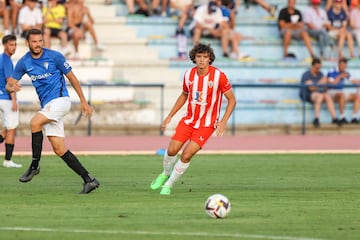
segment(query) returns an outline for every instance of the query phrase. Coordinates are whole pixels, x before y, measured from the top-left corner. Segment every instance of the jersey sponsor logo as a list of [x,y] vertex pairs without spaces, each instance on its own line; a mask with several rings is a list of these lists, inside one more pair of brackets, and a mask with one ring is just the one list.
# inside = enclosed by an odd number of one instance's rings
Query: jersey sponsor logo
[[196,92],[195,92],[192,103],[195,104],[201,105],[205,105],[207,104],[206,101],[203,96],[203,92],[199,91],[198,91]]
[[30,77],[31,81],[33,81],[33,82],[37,80],[44,79],[49,77],[53,75],[50,73],[44,73],[46,74],[32,75]]

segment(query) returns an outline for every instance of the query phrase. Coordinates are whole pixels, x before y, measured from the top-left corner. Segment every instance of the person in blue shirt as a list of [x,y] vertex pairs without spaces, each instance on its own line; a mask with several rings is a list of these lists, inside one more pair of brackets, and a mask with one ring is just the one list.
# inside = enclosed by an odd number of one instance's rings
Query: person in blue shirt
[[319,121],[321,108],[322,103],[325,103],[332,118],[332,123],[336,124],[340,123],[336,117],[336,113],[334,103],[330,95],[326,91],[325,84],[328,82],[321,70],[321,60],[315,57],[312,61],[311,68],[305,72],[303,74],[301,78],[301,83],[307,86],[305,89],[301,88],[299,94],[301,99],[314,105],[314,112],[315,118],[314,116],[313,124],[316,128],[320,127],[320,119]]
[[327,75],[329,86],[329,93],[332,97],[334,101],[338,103],[339,107],[339,111],[341,115],[339,120],[343,123],[348,123],[348,122],[345,116],[345,106],[346,102],[353,102],[353,114],[351,122],[355,124],[359,123],[358,117],[358,113],[360,105],[360,97],[357,92],[353,93],[348,93],[344,91],[344,86],[347,82],[355,84],[359,84],[360,82],[359,80],[352,80],[350,74],[347,70],[347,58],[341,58],[338,62],[338,67],[330,70]]
[[347,45],[349,50],[350,57],[353,58],[355,57],[354,50],[354,43],[352,34],[348,29],[348,18],[346,13],[344,9],[343,8],[343,0],[334,0],[334,2],[332,6],[327,12],[328,17],[331,24],[328,34],[334,39],[338,41],[338,57],[340,58],[344,58],[343,51],[345,40],[347,41]]
[[21,86],[18,82],[25,73],[29,76],[40,100],[41,110],[34,115],[30,121],[32,140],[32,161],[30,167],[19,179],[22,182],[30,182],[34,176],[40,173],[40,168],[39,164],[41,156],[43,140],[43,129],[55,153],[63,159],[68,166],[84,180],[83,188],[80,194],[87,194],[100,186],[98,180],[90,176],[89,173],[83,166],[75,155],[65,147],[64,128],[63,117],[70,111],[71,103],[65,81],[65,75],[79,97],[83,116],[91,117],[93,111],[86,101],[79,82],[72,70],[72,68],[61,53],[50,49],[44,48],[43,34],[41,30],[35,29],[30,29],[26,36],[26,43],[30,50],[24,56],[20,58],[15,67],[13,75],[8,81],[5,89],[9,92],[17,92],[21,90]]
[[2,42],[4,50],[2,54],[0,54],[0,107],[1,119],[5,129],[1,136],[5,139],[5,157],[3,163],[3,167],[8,168],[19,168],[23,165],[15,163],[11,159],[13,154],[14,146],[15,141],[16,129],[19,123],[19,117],[18,106],[16,97],[16,93],[8,93],[5,88],[7,81],[12,75],[14,68],[11,56],[15,53],[17,45],[17,40],[15,35],[6,35],[2,38]]

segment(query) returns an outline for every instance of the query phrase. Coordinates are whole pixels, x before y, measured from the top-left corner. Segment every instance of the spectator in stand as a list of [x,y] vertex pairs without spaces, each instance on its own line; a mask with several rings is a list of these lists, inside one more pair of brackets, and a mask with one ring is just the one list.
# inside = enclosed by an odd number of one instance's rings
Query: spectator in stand
[[200,6],[196,10],[194,14],[194,20],[190,27],[189,27],[191,32],[193,36],[193,45],[197,45],[199,43],[202,36],[213,38],[220,39],[223,53],[223,57],[229,57],[228,51],[229,37],[229,31],[228,22],[224,20],[221,9],[217,5],[216,1],[210,1],[208,4]]
[[72,38],[74,46],[75,52],[75,56],[74,54],[75,59],[79,58],[79,44],[81,40],[85,38],[85,34],[88,30],[92,38],[97,51],[102,51],[106,48],[99,43],[94,27],[94,20],[88,7],[84,5],[84,0],[73,0],[71,4],[67,5],[67,18],[68,24],[67,31],[68,35]]
[[60,52],[66,57],[70,52],[67,47],[68,41],[68,37],[66,32],[62,29],[64,21],[66,17],[66,12],[65,7],[61,4],[59,4],[57,0],[48,0],[47,6],[43,6],[42,10],[44,27],[44,47],[49,48],[51,47],[51,37],[56,37],[60,39],[60,43],[61,47]]
[[339,59],[344,57],[343,54],[344,43],[346,39],[347,40],[348,50],[349,48],[350,57],[353,58],[355,57],[354,52],[354,45],[353,38],[351,32],[348,31],[347,26],[348,28],[348,23],[345,10],[344,10],[342,6],[343,4],[343,0],[333,0],[335,1],[332,7],[328,10],[327,14],[329,19],[331,23],[331,25],[329,33],[330,36],[338,41],[338,55]]
[[256,4],[258,4],[260,6],[270,14],[270,16],[274,17],[277,9],[277,5],[272,5],[268,3],[264,0],[244,0],[245,3],[247,8],[248,8],[251,3]]
[[356,7],[351,10],[350,17],[350,25],[353,36],[354,36],[358,46],[358,57],[360,57],[360,2]]
[[240,60],[248,58],[250,56],[246,53],[240,52],[239,47],[242,38],[241,34],[237,32],[233,29],[231,28],[232,18],[232,17],[236,17],[235,16],[231,14],[231,7],[233,4],[232,0],[217,0],[218,6],[221,8],[224,19],[228,22],[227,26],[229,29],[229,42],[231,46],[231,52],[229,53],[229,57],[233,59],[238,59]]
[[3,23],[4,35],[8,35],[10,32],[9,27],[10,17],[9,12],[7,8],[7,2],[6,4],[5,0],[0,0],[0,17],[4,18],[3,19]]
[[[162,4],[161,5],[161,10],[159,10],[159,8],[161,0],[155,0],[151,1],[151,7],[149,8],[146,0],[126,0],[127,2],[128,7],[129,5],[128,1],[134,1],[136,2],[138,6],[138,10],[134,13],[137,14],[148,16],[155,15],[159,15],[166,12],[167,2],[166,0],[162,0],[166,2]],[[132,4],[131,2],[130,4]]]
[[42,13],[40,8],[38,4],[37,5],[37,0],[25,0],[24,7],[21,8],[19,12],[19,17],[18,22],[20,29],[21,33],[21,37],[25,38],[27,33],[30,29],[37,29],[41,30],[43,27]]
[[302,74],[301,83],[309,86],[304,89],[300,88],[300,98],[304,101],[308,102],[314,105],[314,118],[313,123],[314,127],[320,127],[320,118],[321,104],[325,103],[330,114],[332,118],[332,123],[336,124],[340,123],[336,117],[336,113],[334,103],[330,95],[326,91],[326,87],[324,86],[327,82],[326,76],[321,72],[321,60],[315,57],[312,61],[311,68]]
[[307,28],[307,30],[310,36],[316,39],[319,47],[321,57],[325,59],[326,51],[327,46],[332,48],[334,43],[332,39],[328,33],[328,29],[330,29],[330,22],[328,19],[326,11],[320,7],[321,0],[311,0],[311,5],[303,11],[304,22]]
[[12,35],[17,35],[18,33],[18,17],[20,9],[23,7],[24,0],[8,0],[7,3],[7,11],[9,11],[10,20],[12,29],[11,32]]
[[284,58],[289,58],[296,59],[295,53],[289,53],[288,50],[292,38],[299,39],[303,40],[312,58],[316,57],[315,56],[312,46],[310,37],[305,29],[303,21],[301,12],[296,8],[296,0],[288,0],[287,7],[283,8],[280,12],[278,18],[278,25],[279,29],[283,42],[283,52]]
[[[354,0],[345,0],[342,2],[342,6],[347,16],[348,18],[350,14],[350,6],[352,1],[356,1]],[[326,6],[325,8],[327,12],[333,5],[336,1],[337,0],[326,0]]]
[[342,124],[347,124],[348,122],[345,116],[345,106],[346,102],[353,102],[353,114],[352,118],[351,123],[358,124],[359,122],[358,117],[358,113],[360,105],[360,96],[358,92],[352,93],[346,93],[344,90],[344,86],[347,82],[355,84],[360,84],[360,80],[351,79],[351,75],[347,70],[347,60],[348,59],[344,58],[339,59],[337,68],[334,68],[328,72],[327,76],[329,85],[329,92],[335,102],[339,104],[340,120]]

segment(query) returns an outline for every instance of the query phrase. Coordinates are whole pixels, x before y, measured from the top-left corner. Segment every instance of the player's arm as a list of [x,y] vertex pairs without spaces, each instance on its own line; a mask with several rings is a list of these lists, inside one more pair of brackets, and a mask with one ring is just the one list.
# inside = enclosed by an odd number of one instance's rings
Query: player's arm
[[227,100],[227,104],[224,115],[220,121],[216,123],[216,134],[217,136],[221,136],[225,133],[227,122],[235,108],[236,104],[236,99],[232,90],[230,90],[223,94]]
[[188,95],[186,92],[182,92],[176,101],[174,105],[167,116],[163,121],[161,127],[161,131],[164,131],[168,123],[170,123],[170,122],[172,118],[181,108],[185,103],[187,101]]
[[7,81],[5,88],[7,92],[11,93],[20,91],[21,90],[21,86],[18,81],[12,78],[8,78]]
[[69,71],[66,75],[66,76],[79,97],[81,105],[82,113],[85,116],[91,116],[93,111],[91,107],[87,102],[83,93],[82,89],[78,80],[74,73],[71,71]]

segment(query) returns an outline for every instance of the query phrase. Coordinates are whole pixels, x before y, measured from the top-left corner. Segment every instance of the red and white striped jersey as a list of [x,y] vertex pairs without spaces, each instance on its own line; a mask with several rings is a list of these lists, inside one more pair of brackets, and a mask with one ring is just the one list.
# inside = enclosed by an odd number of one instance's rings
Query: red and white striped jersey
[[222,95],[232,89],[232,87],[225,74],[215,67],[209,65],[209,72],[203,76],[199,76],[197,72],[197,66],[185,72],[183,83],[183,91],[188,94],[188,103],[186,115],[182,119],[186,125],[191,125],[195,128],[204,127],[214,127],[219,118],[222,100]]

